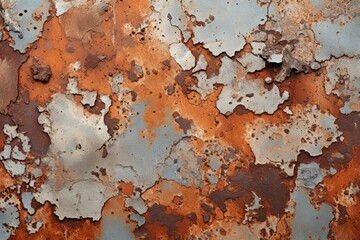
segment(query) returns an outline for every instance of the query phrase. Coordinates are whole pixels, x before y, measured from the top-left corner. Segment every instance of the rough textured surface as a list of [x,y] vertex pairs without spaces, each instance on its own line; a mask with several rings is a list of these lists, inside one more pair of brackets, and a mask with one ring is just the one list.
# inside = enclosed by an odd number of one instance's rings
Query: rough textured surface
[[0,239],[122,239],[167,239],[171,240],[244,239],[360,239],[360,53],[357,44],[360,39],[360,3],[348,0],[128,0],[124,1],[108,0],[1,0],[0,8]]
[[7,113],[7,107],[10,103],[16,101],[18,94],[18,74],[19,68],[24,61],[26,60],[26,56],[22,55],[19,53],[14,51],[9,47],[7,42],[3,40],[0,44],[1,53],[0,51],[0,69],[1,73],[0,78],[0,93],[1,97],[0,102],[0,113]]

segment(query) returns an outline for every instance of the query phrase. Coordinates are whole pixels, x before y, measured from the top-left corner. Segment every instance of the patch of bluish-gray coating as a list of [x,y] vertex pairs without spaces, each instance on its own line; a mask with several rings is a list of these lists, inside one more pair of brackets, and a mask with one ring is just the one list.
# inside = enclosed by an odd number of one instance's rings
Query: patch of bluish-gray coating
[[207,176],[208,176],[208,180],[210,183],[211,184],[217,184],[219,180],[219,179],[216,175],[217,171],[220,167],[222,164],[221,160],[218,156],[214,156],[212,154],[209,158],[209,165],[211,169],[210,171],[209,169]]
[[[344,106],[340,108],[340,112],[344,114],[348,114],[354,111],[359,111],[360,93],[360,76],[357,76],[352,84],[353,84],[353,89],[349,90],[349,92],[352,91],[350,99],[344,103]],[[353,105],[354,107],[351,106]]]
[[193,185],[193,184],[198,187],[202,184],[201,175],[199,171],[201,160],[197,158],[193,150],[191,141],[187,139],[182,139],[174,145],[169,156],[161,166],[160,175],[162,178],[175,181],[180,184],[189,187]]
[[180,159],[175,159],[174,161],[173,159],[173,164],[167,166],[162,173],[162,178],[168,180],[174,180],[174,181],[178,178],[173,174],[175,173],[179,170],[177,169],[181,170],[180,169],[183,164],[183,161]]
[[[13,158],[11,160],[15,159],[18,160],[22,161],[26,159],[26,155],[23,152],[27,153],[26,154],[30,152],[31,147],[29,143],[30,139],[23,133],[18,133],[17,130],[18,126],[11,126],[7,124],[5,124],[3,130],[6,135],[7,135],[6,142],[8,144],[4,146],[4,150],[0,153],[0,160]],[[17,138],[21,141],[22,145],[22,149],[22,153],[17,145],[15,145],[12,149],[11,145],[7,145],[11,142],[15,139],[16,138]],[[13,163],[9,163],[8,166],[12,165],[13,166],[17,164]]]
[[[300,104],[292,109],[299,109],[297,113],[290,116],[290,121],[282,125],[278,125],[268,124],[261,120],[256,122],[255,126],[248,125],[248,129],[247,140],[255,156],[255,164],[261,164],[272,163],[278,165],[290,176],[292,176],[294,172],[294,166],[291,162],[296,161],[298,154],[302,151],[306,151],[312,156],[318,156],[322,154],[322,149],[325,147],[329,147],[333,142],[337,142],[339,137],[341,137],[342,132],[338,131],[338,127],[335,122],[336,118],[330,114],[321,112],[316,105],[308,106],[303,109],[299,108]],[[310,131],[308,126],[316,126],[315,130]],[[302,139],[307,139],[307,142],[303,142]]]
[[112,79],[110,83],[111,88],[113,93],[119,93],[120,91],[119,83],[120,84],[122,84],[124,81],[123,73],[118,73],[120,74],[115,75]]
[[41,177],[43,174],[42,170],[39,168],[35,168],[31,170],[31,173],[34,177],[35,178]]
[[27,230],[29,234],[33,234],[39,231],[39,230],[43,225],[44,223],[41,221],[35,221],[30,217],[26,217],[25,220],[26,220]]
[[12,158],[17,159],[15,160],[19,160],[21,161],[26,159],[26,155],[19,150],[18,146],[14,146],[12,152]]
[[325,6],[324,4],[324,0],[312,0],[312,4],[313,2],[314,7],[319,8],[321,8]]
[[177,132],[174,125],[171,122],[170,115],[166,117],[165,122],[168,124],[160,126],[156,129],[152,129],[156,137],[150,143],[149,139],[140,137],[142,131],[147,130],[147,124],[145,123],[143,115],[147,106],[145,103],[139,103],[133,106],[134,115],[132,119],[132,123],[126,131],[116,139],[114,143],[108,146],[108,152],[107,161],[115,162],[114,166],[107,169],[108,174],[112,176],[115,180],[133,182],[134,185],[144,189],[152,186],[158,179],[160,172],[158,166],[170,153],[171,148],[173,144],[181,139],[182,135]]
[[312,25],[312,28],[315,34],[316,40],[320,43],[320,47],[317,51],[314,58],[318,61],[323,61],[331,58],[331,56],[338,57],[336,58],[346,55],[350,57],[360,54],[360,49],[357,43],[360,43],[360,31],[357,30],[360,28],[360,15],[347,22],[343,25],[341,25],[338,20],[333,22],[329,21],[323,22],[318,22]]
[[[44,131],[48,133],[52,142],[45,162],[51,171],[48,181],[42,185],[41,190],[34,197],[41,203],[48,201],[57,206],[55,213],[60,219],[66,218],[92,218],[97,221],[101,216],[101,208],[105,201],[116,194],[116,188],[113,183],[118,181],[131,182],[137,187],[144,190],[152,186],[161,176],[165,168],[174,162],[166,161],[174,144],[184,137],[175,128],[175,124],[169,113],[163,126],[149,130],[157,137],[150,139],[141,137],[142,133],[147,130],[147,125],[144,120],[144,113],[147,108],[145,102],[133,105],[131,121],[126,130],[112,138],[107,132],[107,127],[104,123],[104,116],[107,112],[110,105],[108,96],[101,96],[101,100],[105,103],[105,108],[101,112],[101,116],[94,114],[85,114],[82,106],[75,103],[70,95],[55,94],[51,102],[47,104],[46,111],[41,113],[38,120],[44,126]],[[107,181],[101,181],[92,173],[98,169],[103,167],[111,180]],[[139,196],[128,204],[138,211]],[[176,180],[182,183],[190,183],[184,180],[191,174],[184,173]],[[101,148],[106,145],[108,155],[103,158]],[[56,180],[58,175],[65,180],[61,183]],[[62,166],[64,170],[57,168],[56,162]],[[190,167],[194,172],[197,167]],[[57,187],[60,183],[62,188]],[[77,200],[80,196],[81,201]]]
[[245,38],[252,30],[266,21],[267,17],[267,4],[261,5],[256,2],[258,1],[248,1],[234,0],[230,1],[206,0],[186,0],[182,2],[186,11],[190,14],[196,16],[196,21],[205,23],[205,26],[196,25],[193,29],[194,35],[193,39],[194,43],[203,43],[205,48],[209,49],[216,57],[224,51],[230,57],[234,56],[236,51],[240,51],[246,44]]
[[211,184],[217,184],[219,180],[218,178],[213,176],[214,175],[210,175],[209,174],[208,179]]
[[137,222],[137,224],[139,227],[145,224],[145,220],[146,221],[144,217],[139,215],[140,214],[133,213],[130,215],[130,219]]
[[187,31],[187,18],[185,13],[181,6],[181,2],[177,0],[152,0],[151,3],[154,10],[150,16],[148,20],[155,24],[154,31],[161,41],[168,43],[168,44],[181,42],[182,36],[185,43],[188,41],[191,35],[191,33]]
[[334,116],[330,115],[324,115],[320,120],[320,124],[321,128],[325,131],[332,132],[336,132],[338,129],[337,125],[334,124],[335,119],[336,120]]
[[139,192],[135,192],[134,195],[129,198],[128,197],[125,201],[125,207],[132,207],[137,213],[142,214],[146,213],[148,209],[148,208],[145,201],[142,199]]
[[11,176],[16,177],[14,176],[19,176],[25,173],[26,167],[26,166],[18,161],[13,161],[12,159],[8,159],[1,162],[3,163],[6,170]]
[[108,110],[107,106],[101,111],[103,115],[86,115],[83,108],[75,103],[72,98],[66,96],[61,94],[54,94],[51,102],[47,106],[47,110],[48,114],[44,113],[40,114],[38,121],[44,126],[44,131],[48,133],[52,143],[49,150],[48,155],[57,156],[62,162],[65,168],[72,172],[80,173],[93,171],[99,159],[101,159],[101,151],[98,151],[101,147],[110,137],[107,131],[107,127],[104,123],[104,116]]
[[340,112],[344,114],[348,114],[355,111],[360,111],[360,58],[350,58],[342,57],[344,58],[334,59],[328,62],[327,74],[325,84],[325,89],[327,94],[335,94],[343,99],[344,103],[343,107],[340,108]]
[[161,182],[160,185],[161,185],[161,189],[163,189],[167,191],[174,191],[174,188],[170,183],[166,182]]
[[[125,131],[111,138],[108,134],[104,119],[110,105],[107,101],[109,97],[101,96],[105,104],[105,108],[101,111],[101,116],[94,114],[85,114],[82,106],[75,103],[70,95],[55,94],[52,100],[42,112],[38,119],[50,137],[52,143],[48,152],[49,158],[45,161],[51,172],[49,179],[35,196],[38,201],[42,203],[46,201],[53,203],[57,206],[55,213],[60,219],[66,218],[92,218],[96,220],[100,219],[102,206],[106,200],[113,196],[116,190],[113,183],[118,181],[131,182],[138,188],[144,191],[152,186],[161,178],[175,181],[185,186],[200,185],[202,177],[198,170],[202,160],[195,156],[191,139],[175,129],[175,125],[170,113],[165,117],[164,122],[161,126],[149,130],[144,118],[144,114],[148,107],[146,103],[142,102],[133,105],[131,120]],[[136,196],[125,203],[141,214],[146,213],[146,206],[142,203],[140,196]],[[110,181],[99,181],[96,176],[91,173],[100,168],[105,168]],[[142,136],[145,131],[151,131],[155,137],[151,139]],[[103,157],[100,149],[105,144],[108,155]],[[61,183],[61,188],[55,187],[60,183],[56,181],[57,177],[67,180]],[[57,168],[54,161],[59,162],[63,169]],[[84,132],[91,135],[91,137],[84,137]]]
[[210,166],[211,167],[213,171],[217,171],[218,169],[222,164],[222,163],[219,158],[214,156],[210,156],[209,158]]
[[335,175],[337,172],[338,171],[334,168],[332,166],[329,170],[330,175]]
[[1,160],[5,159],[9,159],[11,155],[12,148],[11,145],[5,145],[3,150],[0,154],[0,158]]
[[22,198],[22,203],[24,207],[28,212],[31,215],[35,213],[35,211],[32,207],[31,203],[33,199],[33,194],[30,192],[23,192],[21,196]]
[[224,85],[216,103],[216,107],[219,109],[220,113],[227,115],[231,114],[238,105],[241,105],[256,114],[260,114],[265,112],[269,114],[273,114],[277,110],[278,106],[286,101],[289,97],[289,93],[285,90],[281,93],[279,88],[275,85],[269,90],[265,87],[263,79],[248,79],[245,77],[238,77],[239,74],[244,75],[245,70],[240,63],[225,56],[221,60],[222,64],[218,75],[213,75],[208,78],[205,71],[200,71],[192,75],[198,79],[197,86],[193,86],[193,90],[197,91],[203,99],[212,92],[216,83]]
[[295,213],[294,219],[292,223],[292,233],[291,238],[296,240],[309,239],[322,239],[326,240],[329,229],[329,224],[333,217],[332,208],[328,204],[324,203],[320,205],[319,210],[316,210],[309,200],[309,193],[303,188],[296,188],[291,195],[291,199],[296,202]]
[[[16,50],[18,50],[22,53],[26,53],[25,52],[27,45],[37,40],[42,30],[44,22],[45,22],[49,15],[49,10],[51,2],[46,0],[34,0],[30,1],[24,0],[21,0],[12,2],[11,8],[5,9],[4,14],[4,20],[7,27],[10,35],[14,41],[14,45],[10,45]],[[39,20],[33,18],[36,13],[40,13],[38,17]]]
[[97,239],[102,240],[120,240],[118,239],[125,240],[131,240],[135,239],[132,233],[132,231],[126,223],[124,219],[120,217],[104,217],[102,221],[102,234],[100,238]]
[[[237,59],[246,70],[247,72],[251,72],[251,73],[256,71],[261,70],[266,66],[265,62],[262,58],[251,53],[246,53],[246,54],[242,56],[243,57]],[[282,60],[281,58],[281,60],[280,63]]]
[[244,77],[238,80],[234,80],[232,84],[223,87],[222,91],[219,96],[217,101],[216,106],[222,114],[226,115],[230,114],[235,110],[236,106],[241,105],[248,109],[256,114],[260,114],[264,113],[273,114],[277,110],[279,105],[285,102],[289,97],[289,93],[285,90],[281,93],[279,88],[275,84],[270,91],[264,85],[264,80],[260,79],[248,79]]
[[20,225],[19,214],[17,207],[15,205],[8,203],[2,201],[4,200],[0,200],[0,239],[4,240],[9,238],[10,236],[14,234],[16,228]]
[[[106,185],[91,173],[97,170],[96,166],[103,167],[103,163],[102,154],[100,150],[103,145],[110,137],[107,131],[107,127],[104,123],[104,116],[107,112],[110,105],[108,96],[102,95],[99,98],[104,102],[105,106],[101,111],[101,115],[91,114],[86,114],[82,106],[77,104],[70,95],[65,95],[56,93],[47,105],[46,110],[43,110],[38,119],[39,123],[44,126],[44,132],[48,133],[51,140],[51,144],[46,157],[42,158],[42,162],[47,166],[49,172],[48,179],[34,196],[38,202],[43,203],[48,201],[57,206],[55,213],[60,219],[66,218],[91,218],[98,221],[101,217],[101,209],[104,203],[117,192],[112,184]],[[59,164],[63,168],[58,168]]]
[[3,36],[2,32],[0,32],[0,43],[2,40],[2,36]]
[[88,91],[80,90],[78,87],[78,80],[75,78],[69,78],[69,82],[67,86],[67,91],[72,94],[77,94],[82,95],[82,99],[81,102],[83,105],[88,105],[91,107],[92,107],[96,104],[95,103],[97,96],[97,91]]
[[306,164],[302,163],[299,167],[296,181],[296,185],[308,188],[313,189],[317,186],[318,183],[322,182],[324,176],[318,163],[317,163],[311,162],[313,163]]

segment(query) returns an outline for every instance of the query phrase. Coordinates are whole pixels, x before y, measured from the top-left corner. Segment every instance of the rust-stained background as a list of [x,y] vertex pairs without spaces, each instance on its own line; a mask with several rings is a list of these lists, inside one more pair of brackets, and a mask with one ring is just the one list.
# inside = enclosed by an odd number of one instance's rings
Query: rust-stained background
[[360,117],[360,2],[356,0],[54,0],[0,0],[0,239],[221,239],[360,239]]

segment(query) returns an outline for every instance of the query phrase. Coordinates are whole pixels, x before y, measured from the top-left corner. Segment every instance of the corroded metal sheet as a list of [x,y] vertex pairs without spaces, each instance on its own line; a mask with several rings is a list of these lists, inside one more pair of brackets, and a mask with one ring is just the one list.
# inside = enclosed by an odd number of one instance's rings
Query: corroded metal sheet
[[0,239],[230,239],[360,239],[360,46],[360,3],[356,0],[226,0],[0,0]]

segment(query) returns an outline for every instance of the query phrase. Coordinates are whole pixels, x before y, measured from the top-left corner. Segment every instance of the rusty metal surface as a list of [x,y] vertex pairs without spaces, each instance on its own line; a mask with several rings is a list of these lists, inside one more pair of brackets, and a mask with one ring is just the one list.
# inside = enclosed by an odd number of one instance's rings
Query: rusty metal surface
[[360,1],[353,0],[144,0],[0,0],[0,239],[230,239],[360,239],[360,129]]

